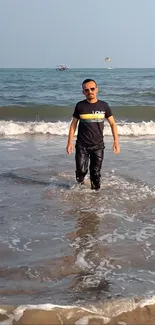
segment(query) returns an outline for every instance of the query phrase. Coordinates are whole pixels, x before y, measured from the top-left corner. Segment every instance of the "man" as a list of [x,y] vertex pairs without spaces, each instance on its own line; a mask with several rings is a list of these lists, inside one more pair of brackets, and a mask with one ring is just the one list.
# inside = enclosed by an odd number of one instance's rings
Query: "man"
[[88,164],[90,159],[90,164],[89,169],[90,173],[91,189],[94,190],[99,190],[100,188],[101,168],[104,155],[104,141],[103,134],[104,122],[104,118],[106,118],[110,124],[114,140],[113,145],[113,152],[117,155],[120,151],[118,137],[117,126],[109,106],[106,102],[102,101],[97,98],[98,88],[96,82],[92,79],[85,79],[82,84],[83,94],[85,95],[86,99],[77,103],[73,115],[73,119],[70,126],[68,138],[68,143],[66,149],[67,153],[70,154],[73,152],[73,140],[74,136],[77,126],[79,120],[78,134],[77,134],[75,159],[76,163],[76,178],[79,184],[84,184],[84,179],[88,171]]

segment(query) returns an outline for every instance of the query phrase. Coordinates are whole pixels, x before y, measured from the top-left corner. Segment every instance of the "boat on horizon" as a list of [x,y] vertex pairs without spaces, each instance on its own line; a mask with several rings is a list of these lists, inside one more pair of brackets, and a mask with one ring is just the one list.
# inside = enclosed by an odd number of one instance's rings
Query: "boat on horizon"
[[56,66],[56,70],[63,71],[65,71],[69,69],[69,67],[63,64],[59,64],[61,65]]

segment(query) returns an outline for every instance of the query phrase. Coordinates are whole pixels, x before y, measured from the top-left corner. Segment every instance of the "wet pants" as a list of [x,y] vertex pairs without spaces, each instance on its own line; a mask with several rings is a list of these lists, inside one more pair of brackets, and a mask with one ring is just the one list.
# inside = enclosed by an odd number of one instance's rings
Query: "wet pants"
[[82,183],[84,180],[84,178],[88,172],[88,164],[90,159],[90,163],[89,168],[90,174],[91,188],[94,189],[99,189],[100,187],[100,181],[101,175],[100,173],[104,156],[104,145],[102,142],[102,144],[98,146],[88,147],[83,146],[80,144],[76,144],[75,149],[76,149],[75,153],[76,169],[76,178],[79,183]]

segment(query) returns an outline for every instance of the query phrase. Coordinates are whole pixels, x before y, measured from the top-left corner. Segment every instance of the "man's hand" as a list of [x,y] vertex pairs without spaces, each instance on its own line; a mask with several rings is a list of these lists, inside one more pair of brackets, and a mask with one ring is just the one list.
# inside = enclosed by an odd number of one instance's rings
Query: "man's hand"
[[66,151],[69,155],[74,151],[74,148],[73,143],[69,143],[71,144],[67,144]]
[[113,144],[113,153],[115,154],[119,154],[120,152],[120,148],[118,140],[118,136],[117,125],[113,116],[110,116],[108,119],[109,124],[110,124],[113,136],[114,141]]
[[116,141],[114,141],[113,146],[113,150],[114,154],[119,154],[120,152],[120,147],[118,142]]
[[73,140],[77,125],[78,121],[78,118],[77,120],[74,116],[70,126],[68,138],[68,143],[66,147],[66,151],[69,155],[74,151]]

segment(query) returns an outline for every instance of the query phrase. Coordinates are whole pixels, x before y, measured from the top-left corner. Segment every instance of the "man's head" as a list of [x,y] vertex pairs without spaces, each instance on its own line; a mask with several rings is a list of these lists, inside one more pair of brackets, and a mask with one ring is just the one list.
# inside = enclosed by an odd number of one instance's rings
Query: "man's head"
[[97,101],[97,95],[98,91],[97,82],[96,84],[95,80],[91,79],[85,79],[82,84],[83,93],[85,96],[88,102],[92,102],[93,103]]

